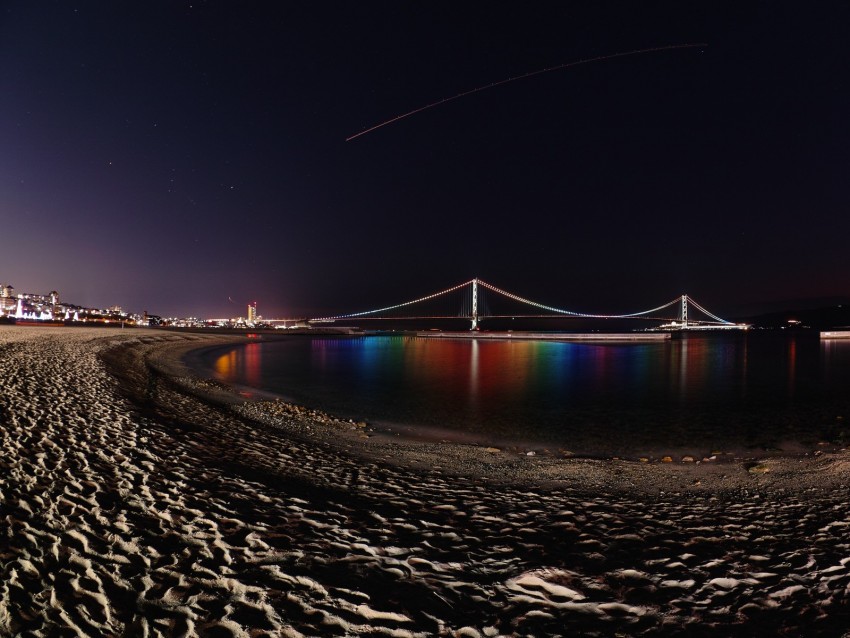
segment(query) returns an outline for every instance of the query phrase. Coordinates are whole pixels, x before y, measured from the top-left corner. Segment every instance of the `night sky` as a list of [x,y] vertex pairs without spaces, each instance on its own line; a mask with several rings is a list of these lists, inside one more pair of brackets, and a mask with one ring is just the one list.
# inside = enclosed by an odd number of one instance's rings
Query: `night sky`
[[[630,312],[653,307],[686,291],[709,309],[727,315],[779,300],[850,295],[850,3],[520,2],[34,2],[0,2],[0,280],[23,292],[60,291],[63,301],[165,315],[221,317],[245,315],[245,304],[256,300],[262,316],[322,315],[363,310],[424,295],[476,277],[551,306],[591,312]],[[347,137],[399,114],[489,83],[568,62],[637,49],[692,43],[708,46],[637,55],[560,70],[513,82],[434,107],[346,143]]]

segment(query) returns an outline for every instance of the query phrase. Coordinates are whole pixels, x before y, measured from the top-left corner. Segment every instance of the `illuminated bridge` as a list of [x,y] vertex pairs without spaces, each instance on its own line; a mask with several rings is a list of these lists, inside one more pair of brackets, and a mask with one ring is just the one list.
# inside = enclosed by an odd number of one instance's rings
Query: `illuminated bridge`
[[638,319],[664,322],[657,329],[683,330],[748,329],[748,325],[731,322],[716,316],[685,294],[654,308],[626,314],[607,314],[576,312],[539,303],[499,288],[480,279],[476,278],[442,291],[401,303],[377,309],[312,319],[310,323],[328,323],[344,320],[375,320],[454,319],[463,318],[471,321],[471,330],[478,330],[480,322],[486,319],[549,318],[610,319]]

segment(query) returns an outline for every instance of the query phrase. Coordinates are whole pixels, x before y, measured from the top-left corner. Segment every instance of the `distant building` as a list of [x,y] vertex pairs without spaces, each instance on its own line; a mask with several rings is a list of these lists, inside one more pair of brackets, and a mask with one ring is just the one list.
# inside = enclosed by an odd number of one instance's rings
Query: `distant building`
[[249,304],[247,308],[248,313],[247,320],[250,323],[256,322],[257,318],[257,304],[256,300],[253,304]]
[[16,302],[14,296],[14,288],[10,285],[0,284],[0,316],[8,315],[14,313],[16,306]]

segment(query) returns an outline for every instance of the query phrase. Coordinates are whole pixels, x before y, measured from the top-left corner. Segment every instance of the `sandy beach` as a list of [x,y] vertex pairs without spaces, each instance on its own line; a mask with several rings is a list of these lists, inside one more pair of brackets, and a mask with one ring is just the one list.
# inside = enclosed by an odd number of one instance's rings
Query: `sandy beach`
[[274,401],[249,401],[222,385],[194,377],[179,361],[191,349],[240,340],[235,336],[156,330],[0,327],[0,636],[709,636],[849,636],[850,623],[850,452],[813,450],[797,457],[680,459],[668,463],[567,458],[524,451],[401,439],[309,409]]

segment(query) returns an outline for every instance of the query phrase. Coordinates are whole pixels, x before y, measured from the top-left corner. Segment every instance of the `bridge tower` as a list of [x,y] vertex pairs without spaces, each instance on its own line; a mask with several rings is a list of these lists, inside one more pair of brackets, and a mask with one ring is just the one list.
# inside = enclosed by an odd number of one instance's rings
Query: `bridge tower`
[[681,313],[682,327],[687,330],[688,322],[688,297],[686,293],[681,296]]
[[479,319],[478,314],[478,279],[474,278],[472,282],[472,314],[471,318],[472,324],[470,330],[474,331],[478,329],[478,323]]

